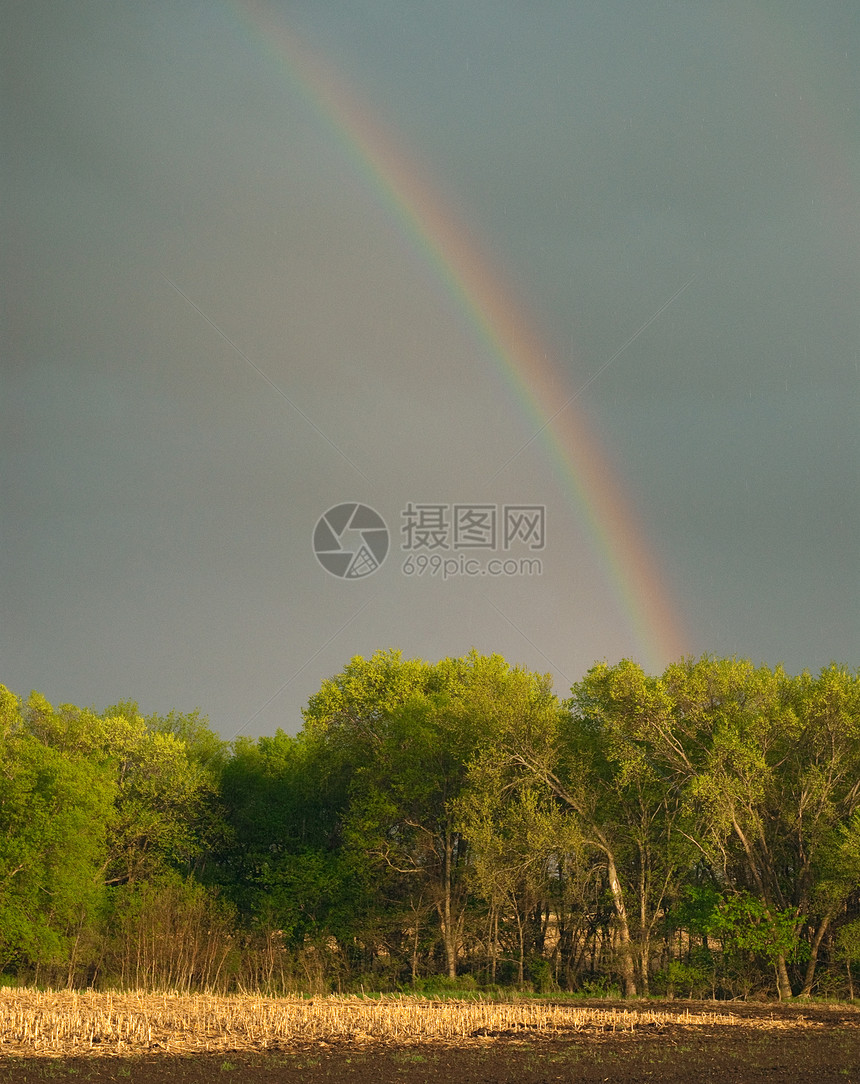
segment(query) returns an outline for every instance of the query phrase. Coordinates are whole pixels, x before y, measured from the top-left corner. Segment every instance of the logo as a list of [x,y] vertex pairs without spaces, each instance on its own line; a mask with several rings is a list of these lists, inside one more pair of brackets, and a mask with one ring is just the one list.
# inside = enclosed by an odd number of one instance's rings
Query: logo
[[339,578],[356,579],[371,575],[382,565],[388,553],[390,541],[386,523],[376,511],[365,505],[357,503],[344,503],[331,508],[321,516],[315,527],[313,535],[313,549],[318,561],[327,572]]

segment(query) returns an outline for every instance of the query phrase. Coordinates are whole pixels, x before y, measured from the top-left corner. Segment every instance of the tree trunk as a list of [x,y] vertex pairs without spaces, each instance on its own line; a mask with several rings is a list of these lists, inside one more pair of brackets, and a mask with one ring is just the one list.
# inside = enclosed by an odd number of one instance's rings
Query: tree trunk
[[418,965],[419,936],[420,926],[419,920],[416,914],[415,930],[411,960],[412,983],[414,985],[417,979]]
[[453,927],[452,918],[451,896],[452,866],[452,842],[450,833],[446,832],[444,842],[444,876],[443,899],[437,909],[439,914],[446,960],[448,977],[454,979],[457,975],[457,960],[456,931]]
[[640,971],[642,996],[649,997],[649,992],[650,978],[649,974],[650,954],[650,940],[646,937],[640,947]]
[[786,965],[785,955],[781,952],[776,959],[777,986],[780,1000],[790,1000],[793,995]]
[[804,981],[800,996],[805,997],[811,996],[818,954],[821,942],[829,925],[831,916],[826,914],[820,922],[815,932],[811,945],[810,957],[807,964]]
[[491,969],[491,982],[494,986],[496,980],[498,949],[498,911],[494,906],[493,910],[491,923],[492,933],[492,946]]
[[637,991],[634,965],[627,913],[622,890],[612,852],[607,851],[607,863],[610,886],[618,922],[620,944],[618,953],[619,957],[618,963],[624,989],[624,998],[630,998],[636,997]]
[[524,925],[515,902],[514,909],[518,927],[519,943],[518,980],[518,988],[522,990],[524,983]]

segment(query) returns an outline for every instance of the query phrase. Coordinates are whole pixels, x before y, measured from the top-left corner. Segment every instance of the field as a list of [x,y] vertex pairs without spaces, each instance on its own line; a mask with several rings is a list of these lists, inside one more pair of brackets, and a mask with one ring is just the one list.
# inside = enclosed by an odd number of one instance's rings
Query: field
[[848,1006],[648,1003],[606,1003],[439,1001],[408,997],[375,999],[335,997],[300,999],[21,991],[0,989],[0,1082],[64,1080],[157,1082],[268,1081],[290,1083],[301,1081],[404,1081],[492,1082],[609,1081],[627,1084],[637,1081],[860,1081],[860,1011]]

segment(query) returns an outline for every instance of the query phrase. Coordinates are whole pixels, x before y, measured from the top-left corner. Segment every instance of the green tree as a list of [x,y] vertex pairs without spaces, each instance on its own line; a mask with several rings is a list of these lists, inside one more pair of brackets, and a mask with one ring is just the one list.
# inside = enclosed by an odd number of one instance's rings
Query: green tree
[[239,740],[222,774],[220,786],[227,827],[224,840],[216,855],[217,877],[248,928],[258,932],[277,929],[287,946],[299,947],[307,938],[318,941],[329,934],[345,944],[352,938],[356,919],[366,905],[366,872],[344,852],[342,826],[347,807],[347,782],[340,756],[307,732],[294,738],[279,730],[274,736]]
[[786,896],[799,914],[809,916],[807,934],[809,949],[800,995],[808,996],[812,993],[819,950],[830,925],[860,882],[860,856],[858,814],[860,807],[860,675],[832,664],[813,677],[805,672],[791,681],[792,700],[800,731],[782,778],[780,813],[781,866],[792,878]]
[[[816,680],[807,674],[792,679],[779,668],[755,667],[743,660],[717,660],[706,658],[669,667],[663,679],[674,701],[673,726],[658,737],[684,788],[698,827],[697,841],[718,875],[729,888],[753,893],[775,923],[777,914],[794,913],[797,932],[809,942],[801,994],[811,992],[819,944],[849,885],[834,878],[832,859],[839,826],[847,821],[857,807],[860,788],[858,678],[839,667],[827,667]],[[777,953],[774,960],[779,997],[788,999],[793,993],[785,954]]]
[[751,979],[744,964],[762,957],[774,968],[779,968],[779,960],[791,960],[807,956],[809,945],[799,940],[797,916],[793,910],[776,911],[750,893],[741,891],[723,896],[718,902],[706,927],[709,934],[719,939],[727,966],[737,968],[749,987]]
[[109,765],[78,750],[63,753],[28,732],[19,700],[0,685],[0,967],[32,968],[65,965],[71,981],[85,938],[100,905],[102,888],[100,873],[107,850],[107,835],[116,789]]
[[[677,897],[683,879],[696,857],[689,838],[682,795],[672,784],[671,776],[653,741],[649,729],[667,718],[671,704],[661,680],[647,676],[637,664],[625,659],[615,667],[598,664],[572,690],[569,721],[565,723],[560,760],[569,779],[579,779],[580,806],[586,814],[595,848],[606,856],[611,892],[621,927],[622,947],[626,941],[623,914],[629,924],[631,952],[635,951],[639,984],[646,995],[649,988],[653,939],[669,903]],[[622,960],[625,989],[631,994],[630,966]]]
[[471,853],[471,878],[476,892],[489,903],[488,943],[490,981],[495,983],[499,949],[499,922],[507,917],[514,921],[517,944],[517,980],[520,987],[524,984],[526,955],[543,946],[544,923],[536,930],[534,920],[536,914],[548,916],[554,883],[560,880],[563,868],[579,864],[582,845],[576,826],[547,795],[545,790],[525,780],[507,777],[499,763],[484,755],[473,764],[468,783],[456,805],[462,829],[469,841]]
[[681,811],[679,796],[664,787],[659,773],[631,719],[631,702],[642,712],[666,710],[661,688],[631,663],[622,663],[618,668],[596,667],[573,691],[573,700],[562,710],[545,689],[540,696],[517,700],[499,717],[496,742],[482,754],[485,764],[496,767],[515,789],[518,780],[542,787],[570,823],[568,834],[578,839],[600,868],[612,906],[618,938],[617,965],[626,997],[637,993],[637,971],[647,989],[650,941],[663,905],[689,849],[677,826]]
[[528,697],[548,698],[548,680],[508,666],[499,656],[484,657],[473,651],[463,659],[444,659],[433,666],[420,660],[403,660],[399,652],[379,652],[369,660],[354,658],[341,674],[327,682],[305,711],[307,728],[340,748],[353,770],[346,830],[351,849],[373,863],[390,900],[411,901],[407,910],[415,922],[423,900],[435,911],[448,977],[456,977],[468,900],[466,880],[468,846],[454,806],[468,776],[470,763],[492,739],[503,715],[515,714]]
[[[54,709],[43,696],[33,693],[24,708],[26,729],[43,743],[68,758],[85,757],[110,766],[115,782],[115,800],[109,827],[110,844],[104,865],[104,881],[109,884],[134,882],[167,868],[189,870],[207,845],[206,832],[212,829],[212,812],[215,790],[213,775],[200,758],[193,755],[182,735],[178,715],[169,716],[167,723],[155,716],[152,725],[139,713],[135,702],[123,702],[102,713],[65,704]],[[202,730],[200,721],[192,716],[196,730]]]

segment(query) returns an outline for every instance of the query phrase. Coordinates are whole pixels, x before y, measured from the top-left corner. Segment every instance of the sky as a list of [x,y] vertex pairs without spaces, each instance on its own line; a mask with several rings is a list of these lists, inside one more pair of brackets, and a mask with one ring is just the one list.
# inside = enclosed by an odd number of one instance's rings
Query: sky
[[392,647],[432,661],[476,649],[550,675],[561,697],[597,662],[634,658],[651,674],[683,656],[739,656],[795,673],[837,661],[857,669],[860,634],[860,13],[853,0],[720,0],[707,4],[645,0],[322,0],[117,0],[4,2],[3,324],[0,374],[0,681],[16,693],[101,709],[130,698],[147,714],[201,709],[224,739],[300,729],[302,705],[353,657]]

